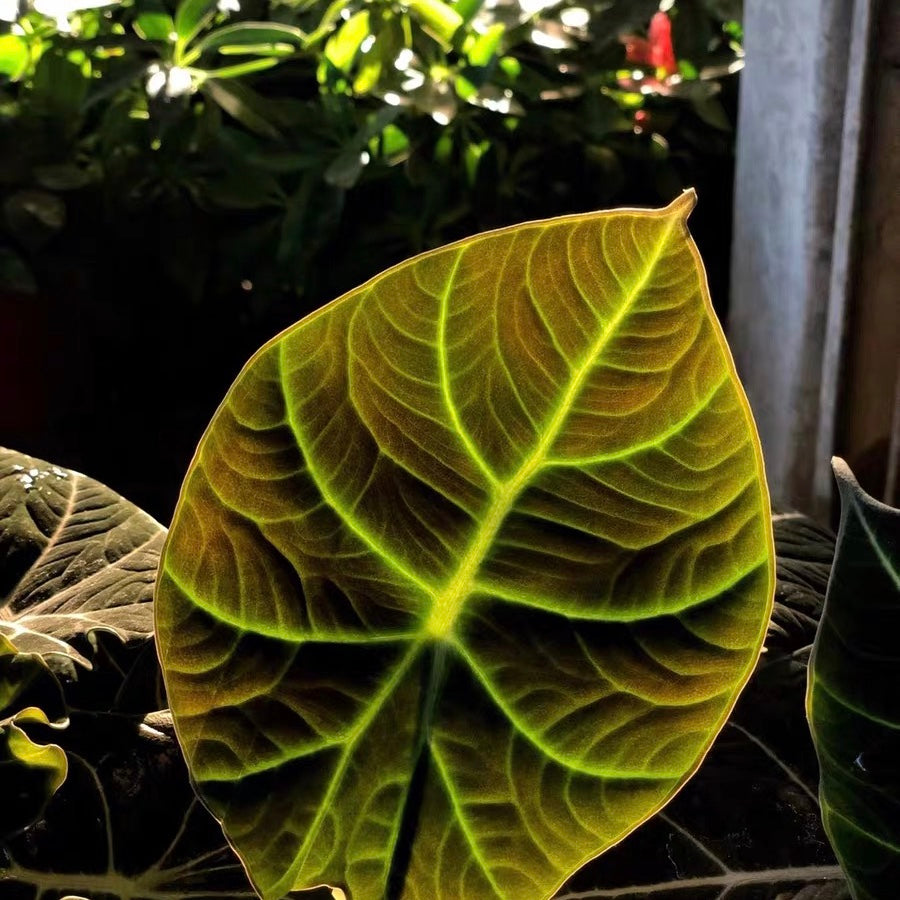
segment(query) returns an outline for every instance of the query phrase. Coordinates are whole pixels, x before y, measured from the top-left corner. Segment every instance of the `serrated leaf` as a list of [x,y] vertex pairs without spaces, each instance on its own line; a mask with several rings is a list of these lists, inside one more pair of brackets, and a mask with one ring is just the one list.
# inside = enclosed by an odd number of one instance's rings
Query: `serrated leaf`
[[157,589],[157,634],[170,703],[195,782],[265,898],[324,883],[346,889],[353,900],[539,900],[550,897],[566,877],[660,809],[697,768],[755,664],[771,606],[773,566],[768,500],[754,425],[708,297],[702,266],[686,227],[690,193],[662,211],[625,210],[571,217],[491,232],[407,261],[307,318],[260,349],[233,386],[198,449],[175,514]]
[[152,598],[155,576],[166,529],[128,501],[95,480],[18,452],[0,448],[0,633],[9,637],[20,650],[58,658],[90,669],[92,646],[86,639],[93,631],[108,631],[124,642],[144,642],[153,631]]
[[882,900],[895,894],[900,877],[900,655],[896,650],[900,629],[900,512],[874,499],[861,489],[845,461],[836,458],[833,463],[842,505],[841,523],[825,607],[810,663],[808,713],[821,767],[820,792],[824,825],[850,882],[854,900]]

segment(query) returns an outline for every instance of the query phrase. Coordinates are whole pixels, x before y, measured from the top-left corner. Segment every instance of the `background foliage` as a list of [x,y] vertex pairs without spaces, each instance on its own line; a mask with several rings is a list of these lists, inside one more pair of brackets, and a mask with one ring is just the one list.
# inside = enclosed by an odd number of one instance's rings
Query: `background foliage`
[[[740,0],[663,0],[658,0],[391,2],[283,0],[119,0],[0,0],[0,313],[10,324],[0,375],[23,380],[30,390],[12,403],[6,440],[99,472],[165,521],[202,426],[242,362],[266,337],[402,258],[478,231],[518,221],[621,204],[660,205],[689,184],[698,187],[702,202],[691,224],[710,265],[713,296],[722,308],[727,294],[734,72],[741,66]],[[147,414],[167,422],[162,429],[147,430]],[[114,441],[103,424],[112,414],[118,425]],[[79,436],[66,446],[55,435]]]

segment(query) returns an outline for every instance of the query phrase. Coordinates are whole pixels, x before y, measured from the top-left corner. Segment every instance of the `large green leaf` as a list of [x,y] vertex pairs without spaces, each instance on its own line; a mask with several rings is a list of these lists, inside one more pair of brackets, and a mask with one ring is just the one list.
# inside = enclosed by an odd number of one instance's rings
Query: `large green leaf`
[[[782,662],[809,648],[823,597],[834,539],[804,518],[774,517],[778,567],[776,603],[764,654],[745,693],[696,776],[669,806],[614,849],[586,867],[562,891],[557,900],[640,900],[807,900],[845,900],[842,882],[822,831],[814,790],[817,773],[814,754],[802,713],[804,688]],[[98,898],[196,900],[253,896],[239,865],[221,839],[212,820],[194,803],[167,713],[138,716],[77,713],[59,739],[69,756],[71,772],[38,824],[0,846],[0,892],[5,900],[32,900],[73,894]],[[321,892],[307,900],[331,900],[331,892]]]
[[817,795],[818,765],[804,714],[806,663],[821,612],[834,546],[834,536],[804,516],[786,512],[773,516],[777,564],[775,603],[763,654],[745,691],[696,775],[667,807],[614,848],[576,873],[555,900],[823,900],[848,900],[847,887],[823,829]]
[[696,770],[756,662],[772,599],[773,556],[767,494],[754,426],[708,297],[702,266],[685,224],[693,195],[684,195],[663,211],[628,210],[571,217],[492,232],[421,256],[392,269],[284,332],[256,353],[227,396],[200,445],[175,514],[157,588],[157,639],[176,726],[199,792],[222,824],[264,898],[326,882],[348,889],[352,900],[472,900],[550,897],[566,876],[660,809]]
[[900,511],[877,501],[863,491],[843,460],[835,459],[834,468],[841,496],[842,514],[835,559],[828,588],[827,599],[810,666],[808,712],[821,767],[820,791],[824,824],[850,882],[854,900],[883,900],[896,894],[900,878],[900,602]]
[[0,448],[0,632],[13,640],[19,650],[43,654],[58,669],[78,664],[89,669],[97,646],[96,631],[109,632],[122,642],[145,642],[153,630],[152,598],[156,572],[166,530],[149,516],[104,485],[81,474],[11,450]]

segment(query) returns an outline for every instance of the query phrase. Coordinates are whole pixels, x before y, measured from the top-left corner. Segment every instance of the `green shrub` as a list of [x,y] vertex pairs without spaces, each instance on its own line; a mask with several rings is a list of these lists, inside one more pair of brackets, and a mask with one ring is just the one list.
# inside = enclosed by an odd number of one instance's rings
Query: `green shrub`
[[[281,0],[184,0],[175,7],[160,0],[37,0],[33,4],[6,0],[0,48],[0,196],[3,206],[0,280],[9,287],[57,292],[90,253],[130,259],[129,272],[155,258],[164,277],[155,291],[210,302],[252,289],[251,315],[281,301],[309,308],[412,253],[494,225],[609,205],[672,199],[685,184],[703,182],[710,157],[727,159],[731,151],[730,116],[720,99],[722,80],[741,66],[740,2],[685,0],[669,4],[675,55],[656,52],[666,43],[640,37],[659,5],[656,1],[578,2],[392,2]],[[88,292],[106,290],[90,272]]]

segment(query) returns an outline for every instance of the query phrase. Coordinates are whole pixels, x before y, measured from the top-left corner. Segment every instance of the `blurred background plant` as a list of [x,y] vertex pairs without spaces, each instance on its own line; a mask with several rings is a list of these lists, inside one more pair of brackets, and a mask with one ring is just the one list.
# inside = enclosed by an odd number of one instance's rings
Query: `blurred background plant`
[[[405,0],[267,0],[0,0],[0,294],[6,326],[22,333],[0,364],[0,378],[30,377],[6,440],[78,467],[80,461],[165,521],[198,432],[240,364],[262,340],[314,308],[405,257],[477,231],[530,219],[624,204],[659,205],[693,184],[702,199],[691,225],[708,262],[713,295],[721,313],[727,304],[736,78],[742,63],[741,0]],[[72,453],[49,439],[75,428],[83,439]],[[165,428],[148,430],[147,413],[165,415]],[[109,413],[115,416],[122,440],[109,442]],[[42,333],[37,364],[27,335]],[[96,431],[107,449],[83,446]]]

